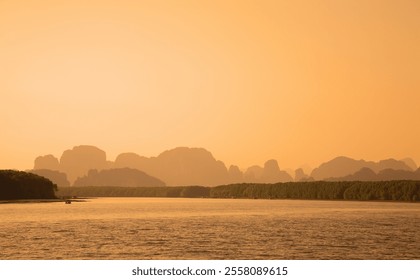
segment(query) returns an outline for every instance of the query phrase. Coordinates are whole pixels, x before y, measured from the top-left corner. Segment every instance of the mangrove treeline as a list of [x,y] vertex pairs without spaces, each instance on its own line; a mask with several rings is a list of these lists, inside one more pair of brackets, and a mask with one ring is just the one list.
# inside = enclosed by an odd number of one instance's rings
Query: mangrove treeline
[[57,190],[57,186],[47,179],[41,176],[34,174],[21,171],[9,170],[0,170],[0,200],[32,199],[46,199],[55,198],[55,191]]
[[420,201],[420,181],[392,181],[370,182],[351,181],[345,182],[334,182],[316,181],[314,182],[294,182],[270,184],[252,184],[248,183],[238,184],[234,184],[212,187],[191,186],[185,187],[67,187],[59,188],[57,195],[62,196],[108,197],[196,197],[219,198],[239,198],[262,199],[301,199],[340,200],[373,200],[396,201]]
[[188,197],[192,198],[197,197],[209,197],[210,189],[209,187],[194,186],[178,187],[110,187],[94,186],[92,187],[60,187],[57,192],[57,195],[61,197],[71,197],[75,196],[80,197]]

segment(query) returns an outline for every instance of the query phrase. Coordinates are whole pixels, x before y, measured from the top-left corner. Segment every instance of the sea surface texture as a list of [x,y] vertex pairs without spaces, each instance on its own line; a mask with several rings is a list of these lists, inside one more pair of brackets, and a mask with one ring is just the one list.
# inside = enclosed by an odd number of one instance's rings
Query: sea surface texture
[[70,204],[52,203],[0,204],[0,259],[180,259],[420,259],[420,203],[364,202],[291,200],[202,199],[156,198],[99,198]]

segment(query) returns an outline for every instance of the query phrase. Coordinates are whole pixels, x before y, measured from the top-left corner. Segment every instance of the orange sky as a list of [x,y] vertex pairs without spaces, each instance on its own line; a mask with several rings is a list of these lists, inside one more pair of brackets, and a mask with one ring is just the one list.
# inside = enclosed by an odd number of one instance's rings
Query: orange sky
[[59,158],[64,150],[80,144],[91,144],[105,150],[110,161],[122,152],[132,151],[145,156],[155,156],[164,150],[180,146],[205,147],[219,160],[245,168],[253,164],[262,165],[267,159],[277,159],[281,168],[295,168],[305,163],[313,167],[338,155],[369,160],[411,157],[420,164],[420,0],[272,1],[195,0],[137,1],[40,0],[36,1],[0,0],[0,168],[31,169],[35,156],[52,153]]

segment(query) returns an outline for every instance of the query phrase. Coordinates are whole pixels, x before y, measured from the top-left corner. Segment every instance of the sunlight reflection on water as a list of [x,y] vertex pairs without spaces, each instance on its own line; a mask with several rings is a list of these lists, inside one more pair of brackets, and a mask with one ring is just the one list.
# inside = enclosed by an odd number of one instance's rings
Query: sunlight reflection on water
[[101,198],[67,205],[60,203],[0,204],[0,259],[420,259],[420,204],[406,203],[324,201],[278,200],[185,199],[170,198]]

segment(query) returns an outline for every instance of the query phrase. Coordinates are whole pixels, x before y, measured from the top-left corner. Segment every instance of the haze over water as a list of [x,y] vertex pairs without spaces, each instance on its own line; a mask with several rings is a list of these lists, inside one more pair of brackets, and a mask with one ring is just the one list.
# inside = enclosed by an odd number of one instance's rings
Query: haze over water
[[242,168],[276,159],[282,169],[308,165],[312,168],[334,157],[342,156],[373,161],[390,158],[401,159],[410,157],[420,164],[419,134],[420,109],[419,57],[420,2],[413,0],[320,1],[304,0],[228,0],[200,1],[182,0],[130,1],[77,0],[67,1],[40,0],[36,1],[0,1],[0,89],[1,95],[0,124],[2,128],[0,148],[0,169],[32,169],[34,157],[49,154],[58,155],[64,150],[79,144],[95,145],[107,151],[111,161],[119,154],[132,151],[148,158],[173,147],[204,147],[228,165],[234,164]]
[[[199,0],[109,0],[36,1],[0,0],[0,167],[8,174],[1,187],[21,186],[10,169],[27,170],[34,168],[42,175],[56,178],[59,186],[150,186],[216,185],[245,182],[273,183],[315,179],[388,180],[420,180],[420,109],[420,51],[420,1],[412,0],[318,0]],[[336,201],[101,198],[68,205],[57,203],[0,204],[0,259],[419,259],[419,243],[420,211],[418,203],[397,203]],[[31,194],[31,188],[25,184],[26,194]],[[419,197],[416,193],[409,198],[416,201]]]
[[101,198],[68,205],[62,203],[0,204],[1,231],[0,236],[0,259],[417,259],[420,255],[420,207],[418,203],[393,203],[371,202],[280,200],[189,199],[166,198]]

